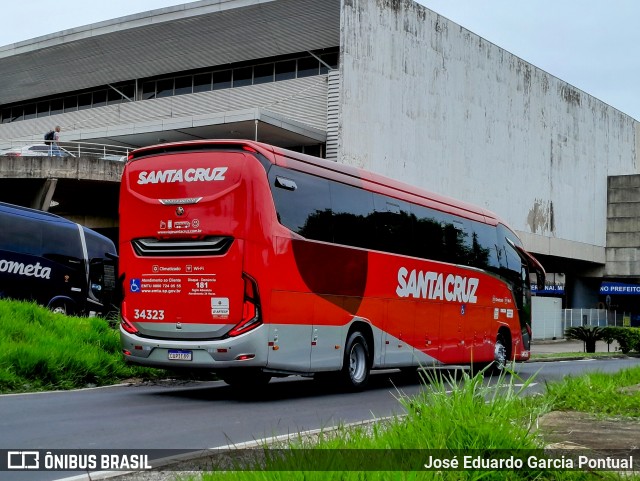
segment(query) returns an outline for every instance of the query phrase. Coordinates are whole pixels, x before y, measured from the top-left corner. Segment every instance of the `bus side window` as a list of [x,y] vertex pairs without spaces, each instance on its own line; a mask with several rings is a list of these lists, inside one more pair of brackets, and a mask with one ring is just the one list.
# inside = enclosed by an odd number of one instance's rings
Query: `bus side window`
[[374,248],[382,251],[399,254],[409,255],[413,255],[413,224],[410,204],[404,201],[382,195],[374,194],[375,222],[375,238],[376,244]]
[[[307,174],[274,166],[269,173],[272,194],[279,222],[292,231],[308,239],[332,242],[333,236],[332,215],[328,180]],[[277,179],[285,179],[288,186],[295,185],[295,189],[283,188],[279,185],[283,181]]]
[[11,225],[0,230],[0,242],[4,249],[12,252],[37,256],[42,256],[42,245],[43,233],[40,223],[28,218],[22,218],[18,216],[11,216]]
[[374,207],[373,194],[365,190],[337,182],[330,182],[331,204],[333,216],[334,242],[338,244],[364,248],[373,248],[374,231],[373,220]]
[[[81,261],[83,252],[79,234],[76,226],[66,226],[62,227],[54,224],[43,224],[42,229],[43,235],[46,240],[47,249],[51,252],[55,252],[59,259],[69,259],[69,262]],[[48,253],[43,251],[42,255],[48,257]]]
[[444,242],[444,216],[442,213],[426,207],[415,205],[411,205],[411,209],[414,220],[414,244],[412,247],[413,255],[422,258],[443,261],[445,257]]

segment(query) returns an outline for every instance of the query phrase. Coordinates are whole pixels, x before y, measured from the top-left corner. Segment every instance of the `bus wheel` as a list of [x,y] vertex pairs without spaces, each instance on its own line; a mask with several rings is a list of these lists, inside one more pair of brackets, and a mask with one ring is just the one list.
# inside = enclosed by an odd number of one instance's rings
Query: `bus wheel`
[[500,373],[504,372],[508,362],[508,352],[505,340],[503,334],[498,334],[496,340],[494,351],[494,361],[493,372]]
[[353,390],[359,390],[364,388],[368,382],[370,374],[369,347],[365,337],[360,331],[354,331],[349,337],[347,341],[342,372],[342,378],[347,388]]
[[71,313],[67,307],[66,303],[62,301],[56,301],[50,305],[50,310],[54,313],[66,315]]

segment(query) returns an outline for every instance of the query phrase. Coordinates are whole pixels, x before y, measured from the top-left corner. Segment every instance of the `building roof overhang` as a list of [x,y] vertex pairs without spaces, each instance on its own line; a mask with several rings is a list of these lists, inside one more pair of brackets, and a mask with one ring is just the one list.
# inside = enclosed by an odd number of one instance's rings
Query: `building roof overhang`
[[326,132],[263,108],[246,109],[179,118],[166,119],[158,122],[151,121],[142,123],[120,124],[100,129],[81,130],[74,132],[73,140],[77,141],[128,147],[141,147],[160,143],[217,138],[232,139],[250,139],[285,147],[303,146],[324,143],[326,139]]
[[339,45],[340,37],[340,0],[202,0],[181,5],[155,10],[76,28],[0,47],[0,105],[43,97],[135,79],[157,76],[181,71],[306,51],[314,51]]

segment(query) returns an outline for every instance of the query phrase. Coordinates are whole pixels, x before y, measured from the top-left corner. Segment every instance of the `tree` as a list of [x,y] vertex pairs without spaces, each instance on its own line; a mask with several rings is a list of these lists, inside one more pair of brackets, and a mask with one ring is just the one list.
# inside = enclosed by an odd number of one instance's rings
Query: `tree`
[[570,327],[565,330],[565,337],[568,339],[582,340],[584,343],[586,353],[595,353],[596,341],[601,340],[605,338],[605,333],[604,329],[596,326],[579,326],[577,327]]

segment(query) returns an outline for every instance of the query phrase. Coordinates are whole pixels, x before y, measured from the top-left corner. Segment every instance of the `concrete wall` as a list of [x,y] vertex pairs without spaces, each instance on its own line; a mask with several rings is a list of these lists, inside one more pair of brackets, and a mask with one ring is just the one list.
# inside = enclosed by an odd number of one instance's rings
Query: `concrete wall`
[[607,216],[607,175],[637,173],[640,129],[635,120],[431,11],[408,0],[343,0],[341,67],[341,96],[339,161],[369,169],[488,208],[503,217],[513,228],[522,233],[528,249],[542,253],[603,261]]
[[613,176],[608,178],[608,209],[606,258],[605,275],[612,277],[638,277],[640,273],[640,175],[633,175],[629,176]]

